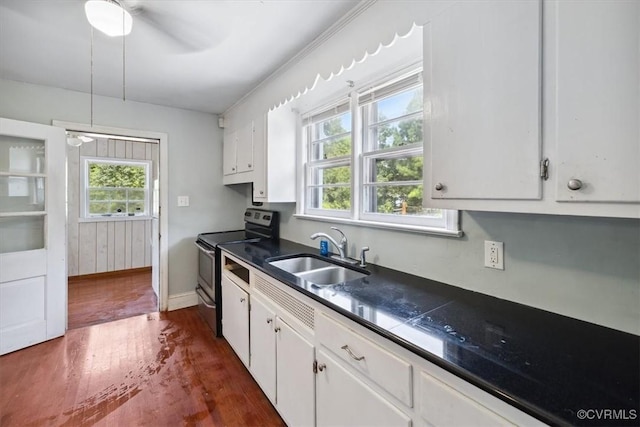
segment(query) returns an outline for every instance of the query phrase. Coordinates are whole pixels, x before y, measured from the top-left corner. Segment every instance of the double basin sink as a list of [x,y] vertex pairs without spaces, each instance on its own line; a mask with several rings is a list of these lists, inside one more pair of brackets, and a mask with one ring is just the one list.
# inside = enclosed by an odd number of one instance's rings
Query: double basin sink
[[327,286],[339,284],[344,282],[361,278],[370,274],[366,270],[356,269],[352,267],[347,267],[328,259],[308,254],[300,254],[283,258],[267,260],[270,265],[289,273],[306,281],[312,284],[320,286]]

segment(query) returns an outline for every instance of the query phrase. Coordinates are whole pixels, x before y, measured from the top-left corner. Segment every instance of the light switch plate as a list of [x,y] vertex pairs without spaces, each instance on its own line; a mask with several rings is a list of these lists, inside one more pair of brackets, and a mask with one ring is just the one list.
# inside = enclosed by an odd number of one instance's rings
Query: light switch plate
[[189,196],[178,196],[177,201],[177,206],[180,207],[188,207],[190,203],[189,200]]
[[488,241],[484,241],[484,256],[485,260],[484,265],[486,267],[495,269],[504,270],[504,242]]

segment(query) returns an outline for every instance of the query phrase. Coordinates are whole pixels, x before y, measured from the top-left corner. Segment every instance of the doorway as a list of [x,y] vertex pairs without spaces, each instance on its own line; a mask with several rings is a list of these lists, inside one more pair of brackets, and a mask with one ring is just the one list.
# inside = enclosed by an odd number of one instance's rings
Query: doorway
[[167,215],[160,215],[160,208],[166,195],[166,134],[57,122],[53,124],[66,128],[75,145],[84,138],[80,146],[67,145],[67,160],[68,294],[68,329],[106,322],[160,310],[166,310],[167,293],[166,274],[166,249],[160,243],[160,236],[166,237]]

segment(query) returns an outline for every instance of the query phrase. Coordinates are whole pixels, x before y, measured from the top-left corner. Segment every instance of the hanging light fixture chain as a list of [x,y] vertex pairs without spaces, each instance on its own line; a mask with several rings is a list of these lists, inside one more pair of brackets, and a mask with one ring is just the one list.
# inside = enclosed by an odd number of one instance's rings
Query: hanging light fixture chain
[[91,29],[91,40],[90,63],[90,124],[93,128],[93,91],[94,93],[93,86],[93,71],[94,65],[93,61],[94,39],[94,31],[92,26]]
[[126,101],[126,75],[125,71],[126,67],[126,63],[125,46],[125,41],[126,37],[125,32],[125,9],[120,6],[122,9],[122,16],[123,34],[122,38],[123,44],[123,50],[122,48],[123,56],[122,60],[123,68],[123,74],[122,76],[123,86],[122,90],[123,102]]

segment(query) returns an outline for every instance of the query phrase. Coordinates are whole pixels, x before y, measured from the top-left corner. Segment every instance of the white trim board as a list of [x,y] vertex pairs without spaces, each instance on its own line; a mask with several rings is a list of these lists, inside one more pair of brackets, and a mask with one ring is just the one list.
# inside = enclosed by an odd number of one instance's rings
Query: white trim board
[[172,311],[184,308],[195,306],[198,304],[198,299],[197,295],[195,291],[188,292],[182,293],[169,296],[168,301],[168,311]]

